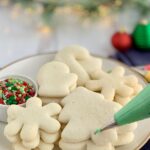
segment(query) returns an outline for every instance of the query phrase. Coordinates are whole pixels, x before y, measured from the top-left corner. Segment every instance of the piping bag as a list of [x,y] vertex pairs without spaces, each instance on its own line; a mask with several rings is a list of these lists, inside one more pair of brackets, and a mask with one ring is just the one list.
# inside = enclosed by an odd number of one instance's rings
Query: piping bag
[[100,129],[100,128],[95,131],[95,134],[99,133],[107,129],[108,129],[119,126],[132,123],[137,121],[145,119],[150,117],[150,84],[149,84],[135,97],[114,115],[114,122],[108,125],[103,128]]

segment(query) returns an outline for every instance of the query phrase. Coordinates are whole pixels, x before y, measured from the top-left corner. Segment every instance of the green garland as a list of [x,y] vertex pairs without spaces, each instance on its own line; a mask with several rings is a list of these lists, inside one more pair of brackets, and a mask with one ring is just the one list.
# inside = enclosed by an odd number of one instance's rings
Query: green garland
[[109,8],[109,12],[116,12],[127,9],[137,9],[139,12],[139,14],[146,16],[150,13],[150,0],[79,0],[75,2],[73,1],[75,0],[11,0],[11,2],[16,3],[20,3],[25,7],[30,7],[34,9],[37,4],[40,4],[43,8],[43,15],[46,16],[52,16],[55,12],[56,9],[62,7],[62,8],[68,6],[73,8],[78,7],[80,7],[80,12],[81,10],[82,14],[89,16],[87,17],[96,16],[101,16],[101,13],[100,6],[105,6]]

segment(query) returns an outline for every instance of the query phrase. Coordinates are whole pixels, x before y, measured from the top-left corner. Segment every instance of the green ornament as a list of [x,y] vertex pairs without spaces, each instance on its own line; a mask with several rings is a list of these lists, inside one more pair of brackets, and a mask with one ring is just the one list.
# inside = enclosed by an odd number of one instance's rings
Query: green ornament
[[142,21],[138,24],[136,26],[133,33],[133,39],[135,46],[141,50],[150,51],[150,22],[146,21],[148,20],[144,20]]

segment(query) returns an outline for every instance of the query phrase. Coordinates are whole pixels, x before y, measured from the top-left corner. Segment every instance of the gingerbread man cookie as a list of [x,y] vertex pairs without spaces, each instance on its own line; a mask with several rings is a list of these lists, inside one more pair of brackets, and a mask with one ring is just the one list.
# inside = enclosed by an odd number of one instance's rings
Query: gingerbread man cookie
[[101,73],[100,71],[93,73],[93,78],[96,80],[91,80],[86,82],[86,87],[91,90],[94,91],[99,91],[103,94],[105,98],[109,100],[113,100],[115,99],[115,95],[119,95],[119,97],[124,98],[132,96],[134,93],[134,87],[130,85],[134,85],[137,84],[137,80],[136,77],[130,76],[125,76],[125,69],[122,67],[119,66],[115,68],[109,73],[105,72],[101,70]]

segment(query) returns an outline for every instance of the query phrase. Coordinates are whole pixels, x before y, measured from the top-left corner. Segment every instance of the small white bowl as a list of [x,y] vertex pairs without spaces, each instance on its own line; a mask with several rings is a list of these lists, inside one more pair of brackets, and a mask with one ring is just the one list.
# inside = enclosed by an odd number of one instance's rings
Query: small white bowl
[[[3,77],[2,78],[1,76],[0,81],[2,81],[9,78],[19,79],[27,82],[33,85],[33,87],[35,91],[35,95],[33,96],[37,96],[38,90],[38,86],[36,82],[30,78],[26,76],[22,75],[8,75]],[[6,105],[0,104],[0,121],[3,122],[7,122],[7,110],[10,105]],[[18,106],[25,106],[25,103],[21,104]]]

